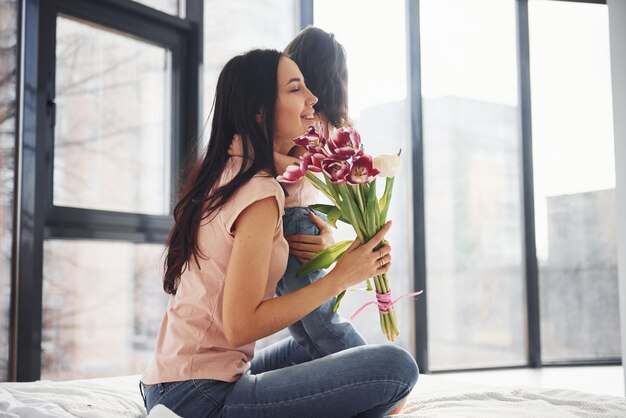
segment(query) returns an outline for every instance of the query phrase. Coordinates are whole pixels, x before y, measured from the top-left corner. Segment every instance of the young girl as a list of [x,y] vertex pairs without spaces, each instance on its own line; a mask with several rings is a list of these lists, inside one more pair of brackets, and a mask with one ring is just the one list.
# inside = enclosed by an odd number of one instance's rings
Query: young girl
[[[382,246],[380,253],[373,250],[390,228],[389,222],[369,243],[356,241],[323,279],[291,294],[273,298],[274,290],[286,267],[289,248],[282,232],[283,191],[275,179],[276,173],[273,151],[283,152],[290,147],[292,138],[303,132],[312,122],[316,98],[307,88],[296,64],[276,50],[254,50],[229,60],[218,79],[211,136],[205,158],[191,177],[185,192],[174,211],[174,222],[168,242],[164,288],[171,296],[157,337],[154,360],[142,377],[141,385],[148,412],[157,404],[164,405],[183,417],[381,417],[390,411],[406,397],[417,380],[417,366],[408,352],[394,345],[358,347],[315,360],[290,337],[254,355],[254,341],[279,331],[300,319],[339,292],[374,275],[388,271],[391,258],[389,245]],[[229,157],[228,148],[235,133],[240,133],[244,143],[243,157]]]
[[[316,121],[322,126],[324,134],[328,136],[332,129],[349,126],[347,90],[348,76],[345,52],[341,44],[330,34],[318,28],[309,26],[298,34],[285,49],[284,53],[296,63],[302,72],[308,87],[317,96],[318,100],[314,107]],[[304,262],[314,255],[310,236],[319,234],[327,228],[319,218],[325,216],[319,213],[315,214],[308,206],[315,203],[319,203],[317,190],[305,179],[297,183],[284,185],[287,192],[283,221],[284,233],[290,245],[290,255],[286,272],[277,287],[277,295],[291,293],[322,278],[326,272],[321,270],[315,271],[304,277],[295,277],[300,265],[298,258]],[[290,333],[298,343],[305,346],[314,359],[349,348],[365,345],[366,341],[352,326],[350,322],[343,320],[333,309],[335,297],[324,303],[313,312],[289,327]],[[296,158],[276,158],[279,166],[292,164]],[[290,156],[295,156],[305,151],[300,147],[295,147],[290,150]]]

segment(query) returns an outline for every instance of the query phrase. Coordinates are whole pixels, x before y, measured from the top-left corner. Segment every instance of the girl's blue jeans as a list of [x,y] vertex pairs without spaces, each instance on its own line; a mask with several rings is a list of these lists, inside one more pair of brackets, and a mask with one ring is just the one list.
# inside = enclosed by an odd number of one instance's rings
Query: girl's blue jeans
[[231,383],[207,379],[162,383],[147,387],[140,383],[148,412],[157,404],[162,404],[184,418],[221,417],[243,417],[247,418],[268,417],[274,418],[287,417],[337,418],[348,417],[383,417],[403,400],[410,392],[418,379],[418,368],[412,356],[402,348],[394,345],[368,345],[349,349],[318,359],[312,359],[307,353],[291,336],[256,353],[249,370],[238,381]]
[[[350,322],[342,319],[337,313],[333,312],[333,307],[336,299],[334,297],[289,327],[290,334],[298,344],[306,349],[312,358],[320,358],[350,348],[365,345],[366,341],[353,327]],[[277,296],[292,293],[320,279],[327,273],[323,270],[317,270],[303,277],[296,277],[296,273],[301,265],[297,258],[290,254],[286,271],[276,288]],[[303,207],[285,208],[285,213],[283,217],[283,228],[285,236],[297,234],[302,235],[319,235],[320,231],[309,217],[310,208]],[[320,212],[314,213],[326,221],[326,216]]]

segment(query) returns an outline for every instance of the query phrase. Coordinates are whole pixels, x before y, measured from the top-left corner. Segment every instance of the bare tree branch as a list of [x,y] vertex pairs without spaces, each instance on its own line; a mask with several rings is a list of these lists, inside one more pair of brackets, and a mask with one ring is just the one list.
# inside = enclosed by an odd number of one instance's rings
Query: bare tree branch
[[89,75],[80,79],[75,82],[60,86],[57,86],[57,94],[67,94],[67,91],[75,87],[80,86],[86,83],[91,80],[97,79],[103,75],[112,71],[116,68],[127,62],[138,55],[134,54],[133,55],[125,57],[121,59],[117,62],[115,62],[108,66],[103,68],[102,71]]
[[16,75],[16,68],[13,68],[12,70],[8,72],[1,78],[0,79],[0,87],[1,87],[6,83],[10,82],[10,81],[14,80],[14,79]]
[[8,120],[15,117],[16,112],[15,105],[15,100],[13,100],[9,102],[9,106],[6,107],[6,110],[0,108],[0,125],[7,121]]
[[98,135],[95,139],[89,138],[76,138],[70,139],[66,137],[62,139],[60,137],[55,143],[55,147],[67,147],[84,146],[90,143],[97,142],[118,136],[123,134],[140,131],[143,125],[135,125],[133,126],[128,126],[117,130],[111,131]]

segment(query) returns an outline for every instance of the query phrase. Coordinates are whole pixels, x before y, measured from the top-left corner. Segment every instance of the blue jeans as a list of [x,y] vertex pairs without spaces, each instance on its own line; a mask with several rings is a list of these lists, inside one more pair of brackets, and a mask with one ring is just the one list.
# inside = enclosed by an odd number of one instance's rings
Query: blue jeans
[[[353,327],[350,322],[342,319],[337,313],[332,312],[336,297],[333,297],[315,310],[287,328],[297,343],[306,349],[312,358],[320,358],[350,348],[366,345],[366,341]],[[284,275],[277,285],[275,293],[279,296],[291,293],[319,280],[327,273],[323,270],[317,270],[303,277],[296,277],[296,273],[301,265],[297,258],[293,255],[289,255],[287,268]],[[285,213],[283,217],[283,227],[285,236],[296,234],[303,235],[319,235],[320,231],[307,214],[312,210],[303,206],[294,208],[285,208]],[[326,220],[326,216],[320,212],[315,212],[321,219]]]
[[305,350],[289,337],[256,353],[249,370],[238,381],[231,383],[208,379],[163,383],[147,387],[141,384],[148,413],[156,404],[163,404],[183,418],[223,417],[229,418],[286,417],[336,418],[349,417],[382,417],[399,404],[410,392],[418,379],[418,368],[412,356],[402,348],[391,344],[356,347],[319,359],[312,360]]

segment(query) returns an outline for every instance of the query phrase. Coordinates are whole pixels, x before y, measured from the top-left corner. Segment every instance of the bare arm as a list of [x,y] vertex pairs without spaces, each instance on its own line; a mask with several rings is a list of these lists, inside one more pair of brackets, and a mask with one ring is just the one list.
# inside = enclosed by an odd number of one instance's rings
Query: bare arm
[[[286,327],[305,316],[323,303],[343,290],[372,276],[386,272],[390,266],[390,248],[388,244],[381,248],[381,253],[372,251],[376,243],[381,241],[390,227],[390,222],[369,242],[361,246],[357,238],[332,271],[319,281],[293,293],[263,301],[268,278],[274,231],[279,215],[277,203],[274,198],[266,198],[252,204],[241,213],[235,223],[235,239],[225,281],[223,309],[224,333],[229,343],[234,347],[238,347],[272,334]],[[259,219],[268,220],[259,223]],[[383,253],[382,261],[378,260]]]
[[[275,151],[274,154],[274,158],[277,170],[279,173],[283,173],[289,165],[298,165],[300,162],[299,157],[305,154],[306,151],[303,147],[295,146],[290,150],[289,155],[282,154]],[[241,136],[239,134],[235,134],[231,142],[228,152],[229,156],[243,156],[243,145]],[[250,149],[248,154],[253,155],[251,149]]]
[[299,165],[300,161],[299,157],[305,154],[306,150],[299,146],[294,146],[290,151],[288,156],[274,151],[274,158],[277,170],[279,173],[283,173],[289,165]]

